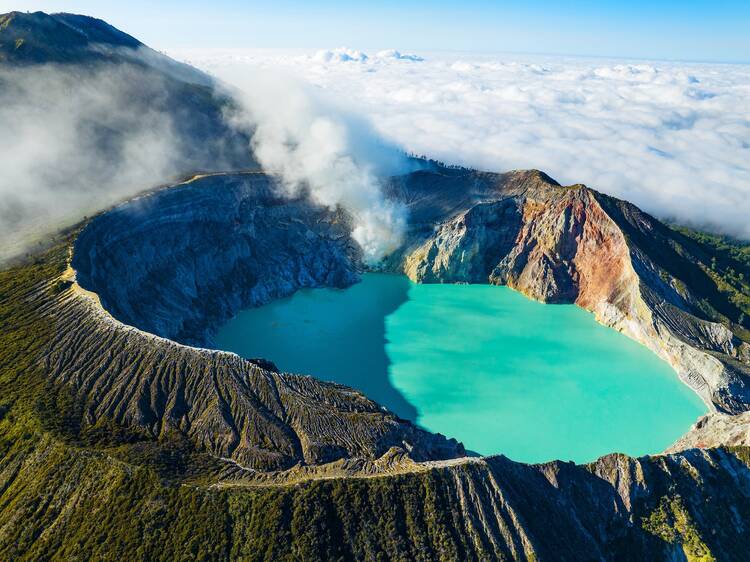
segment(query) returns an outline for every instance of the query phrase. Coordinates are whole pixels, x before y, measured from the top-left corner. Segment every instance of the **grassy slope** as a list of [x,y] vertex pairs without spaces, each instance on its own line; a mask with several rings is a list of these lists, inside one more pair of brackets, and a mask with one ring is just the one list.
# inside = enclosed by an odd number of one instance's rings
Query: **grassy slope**
[[[75,397],[64,389],[51,386],[35,364],[54,329],[38,314],[36,293],[51,295],[65,286],[51,281],[64,271],[67,248],[62,243],[37,260],[0,272],[0,432],[0,560],[133,560],[212,560],[232,558],[255,559],[335,559],[353,554],[338,540],[343,529],[330,525],[329,505],[319,499],[333,493],[338,502],[353,502],[351,508],[374,510],[378,506],[357,506],[358,494],[349,498],[342,483],[308,484],[295,489],[272,489],[231,492],[203,488],[193,475],[211,473],[211,463],[178,438],[165,443],[146,442],[114,426],[82,433]],[[360,547],[376,556],[378,540],[386,545],[396,513],[393,518],[381,517],[382,529],[371,529],[371,544]],[[446,542],[445,554],[455,554],[457,546],[448,540],[449,531],[443,526],[433,531],[438,545]],[[421,493],[411,498],[415,510],[423,511]],[[406,557],[409,545],[393,546]],[[383,498],[383,506],[393,506],[393,499]],[[396,482],[383,488],[394,494]],[[436,508],[432,518],[441,516]]]
[[672,228],[686,237],[702,248],[707,257],[706,262],[703,266],[717,285],[718,289],[736,306],[744,313],[743,324],[746,319],[750,319],[750,242],[745,242],[725,236],[716,235],[679,226],[672,226]]
[[[80,435],[75,398],[63,389],[51,387],[34,364],[55,327],[47,325],[30,301],[37,291],[53,292],[62,287],[46,284],[64,269],[67,248],[61,244],[36,261],[0,273],[0,397],[0,492],[0,560],[76,559],[121,560],[137,558],[197,560],[214,559],[227,551],[225,498],[221,494],[166,485],[160,477],[157,464],[147,462],[140,466],[118,461],[109,449],[120,450],[136,439],[121,432],[106,432],[105,436]],[[157,551],[159,556],[146,556]]]
[[[336,538],[342,530],[328,526],[328,513],[320,511],[320,494],[327,495],[332,486],[341,500],[341,484],[303,486],[299,496],[287,490],[260,490],[235,493],[208,489],[194,485],[179,485],[189,476],[185,467],[195,465],[189,445],[178,443],[146,443],[116,428],[104,428],[100,435],[81,434],[75,398],[63,389],[50,386],[34,364],[55,327],[47,325],[30,302],[37,291],[53,292],[65,287],[45,282],[63,272],[67,250],[62,244],[34,262],[0,272],[0,408],[0,560],[134,560],[213,560],[239,557],[249,559],[335,559],[344,554]],[[395,523],[383,518],[384,531],[370,535],[387,542],[388,526]],[[448,547],[446,552],[455,553],[455,547]]]
[[[65,285],[53,280],[64,270],[67,247],[61,243],[34,261],[0,272],[0,515],[0,560],[292,560],[383,559],[426,560],[483,559],[503,555],[466,528],[450,470],[383,478],[311,482],[283,488],[217,489],[208,487],[215,464],[177,436],[162,442],[147,441],[108,423],[82,432],[76,399],[68,390],[51,386],[36,364],[55,329],[39,313]],[[706,549],[686,507],[675,503],[673,490],[665,489],[650,501],[641,524],[648,534],[667,542],[684,542],[691,551]]]

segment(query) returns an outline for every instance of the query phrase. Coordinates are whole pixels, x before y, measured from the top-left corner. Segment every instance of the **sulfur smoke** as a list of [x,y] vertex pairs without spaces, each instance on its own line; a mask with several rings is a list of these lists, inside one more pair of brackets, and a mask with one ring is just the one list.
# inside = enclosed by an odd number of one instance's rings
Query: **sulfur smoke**
[[145,97],[160,94],[160,85],[152,82],[146,95],[134,91],[134,85],[140,83],[138,71],[130,67],[80,72],[53,64],[28,68],[0,67],[0,204],[0,236],[4,241],[0,253],[0,260],[16,253],[33,238],[124,196],[149,186],[175,172],[176,143],[171,120],[165,113],[155,110]]
[[280,175],[284,189],[291,195],[307,190],[316,202],[331,207],[341,206],[352,215],[355,223],[353,237],[362,248],[367,262],[375,264],[401,243],[405,226],[405,210],[403,206],[388,200],[382,194],[381,178],[403,171],[407,161],[402,152],[383,142],[366,121],[327,99],[321,93],[287,76],[257,70],[244,80],[235,73],[225,72],[220,77],[239,89],[245,111],[233,118],[238,125],[253,127],[252,150],[256,159],[267,170]]
[[278,51],[233,50],[184,53],[196,66],[211,71],[233,64],[235,73],[251,73],[257,68],[272,68],[292,74],[337,98],[356,100],[358,113],[368,116],[382,135],[410,152],[456,164],[491,171],[538,168],[565,184],[581,182],[591,187],[629,201],[662,218],[750,240],[750,65],[734,64],[615,60],[552,56],[434,52],[420,57],[383,52],[369,57],[352,49],[339,49],[310,56]]
[[314,200],[329,207],[344,207],[354,219],[353,238],[361,245],[367,262],[375,263],[400,244],[405,224],[404,208],[382,197],[380,178],[399,172],[407,160],[400,151],[384,144],[365,121],[324,99],[316,90],[281,76],[253,73],[245,84],[230,93],[241,101],[228,101],[229,92],[217,92],[207,75],[182,69],[179,76],[170,76],[171,68],[149,69],[146,59],[143,64],[41,65],[22,68],[0,65],[0,234],[0,261],[18,254],[56,230],[102,208],[154,186],[198,170],[228,170],[260,164],[266,169],[279,174],[283,188],[290,196],[307,189]]

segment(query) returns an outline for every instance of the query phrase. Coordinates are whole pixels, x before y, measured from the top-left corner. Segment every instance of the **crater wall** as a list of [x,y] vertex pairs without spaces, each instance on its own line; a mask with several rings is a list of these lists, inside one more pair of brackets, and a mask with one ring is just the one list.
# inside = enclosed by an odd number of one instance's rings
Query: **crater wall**
[[255,306],[305,287],[349,285],[358,279],[361,252],[350,237],[349,218],[342,212],[319,207],[304,198],[282,199],[275,194],[273,177],[262,174],[208,176],[131,201],[93,219],[80,233],[73,247],[72,266],[77,283],[60,297],[62,303],[53,310],[59,330],[45,358],[45,368],[56,381],[72,385],[84,403],[86,424],[93,426],[110,420],[155,438],[176,431],[189,436],[204,450],[254,469],[281,469],[300,463],[323,463],[342,458],[377,458],[392,448],[407,451],[413,459],[441,459],[464,455],[463,447],[455,441],[420,430],[349,388],[307,377],[280,373],[267,360],[248,361],[233,354],[205,349],[216,327],[241,308]]
[[242,308],[261,304],[289,294],[302,287],[344,287],[356,282],[361,266],[359,249],[349,236],[350,229],[347,216],[342,212],[313,205],[306,198],[282,199],[276,193],[273,177],[260,173],[209,176],[128,202],[96,218],[82,231],[75,244],[72,262],[80,286],[97,294],[103,307],[121,322],[181,343],[200,346],[209,342],[215,327]]

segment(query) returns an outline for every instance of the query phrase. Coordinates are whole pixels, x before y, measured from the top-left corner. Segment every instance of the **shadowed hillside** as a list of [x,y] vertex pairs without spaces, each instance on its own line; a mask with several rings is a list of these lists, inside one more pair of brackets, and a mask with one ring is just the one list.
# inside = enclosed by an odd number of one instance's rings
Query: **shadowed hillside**
[[439,465],[404,464],[395,458],[381,465],[358,462],[320,468],[327,479],[316,479],[314,470],[293,469],[275,485],[274,480],[248,480],[249,473],[206,453],[178,433],[167,433],[157,439],[104,419],[89,427],[80,401],[68,387],[51,382],[39,361],[56,331],[46,315],[54,301],[70,289],[65,281],[55,281],[67,265],[67,244],[63,244],[27,264],[0,272],[0,321],[5,328],[0,334],[0,485],[0,557],[9,560],[95,559],[100,560],[465,560],[714,560],[743,561],[750,536],[750,454],[746,448],[691,451],[669,456],[635,459],[613,454],[584,467],[558,462],[535,466],[522,465],[501,457]]
[[4,152],[9,165],[0,184],[0,235],[7,241],[0,249],[0,261],[19,253],[60,225],[69,224],[121,198],[200,170],[244,169],[257,167],[248,148],[251,131],[228,125],[232,114],[239,109],[235,102],[211,77],[189,66],[169,59],[102,21],[78,15],[11,12],[0,17],[0,111],[5,137],[12,141]]

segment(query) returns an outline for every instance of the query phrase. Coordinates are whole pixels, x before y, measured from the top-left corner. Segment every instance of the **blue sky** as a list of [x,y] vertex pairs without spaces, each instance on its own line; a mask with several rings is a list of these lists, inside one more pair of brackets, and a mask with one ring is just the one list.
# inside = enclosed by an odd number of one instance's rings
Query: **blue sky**
[[157,48],[210,47],[269,47],[316,48],[344,46],[363,49],[394,48],[405,50],[452,50],[593,55],[621,57],[750,62],[750,1],[643,1],[616,2],[607,0],[562,2],[544,1],[437,0],[323,1],[277,0],[273,2],[218,0],[210,2],[166,0],[158,2],[139,0],[108,2],[100,0],[34,0],[19,2],[0,1],[0,11],[20,10],[72,11],[100,17]]

